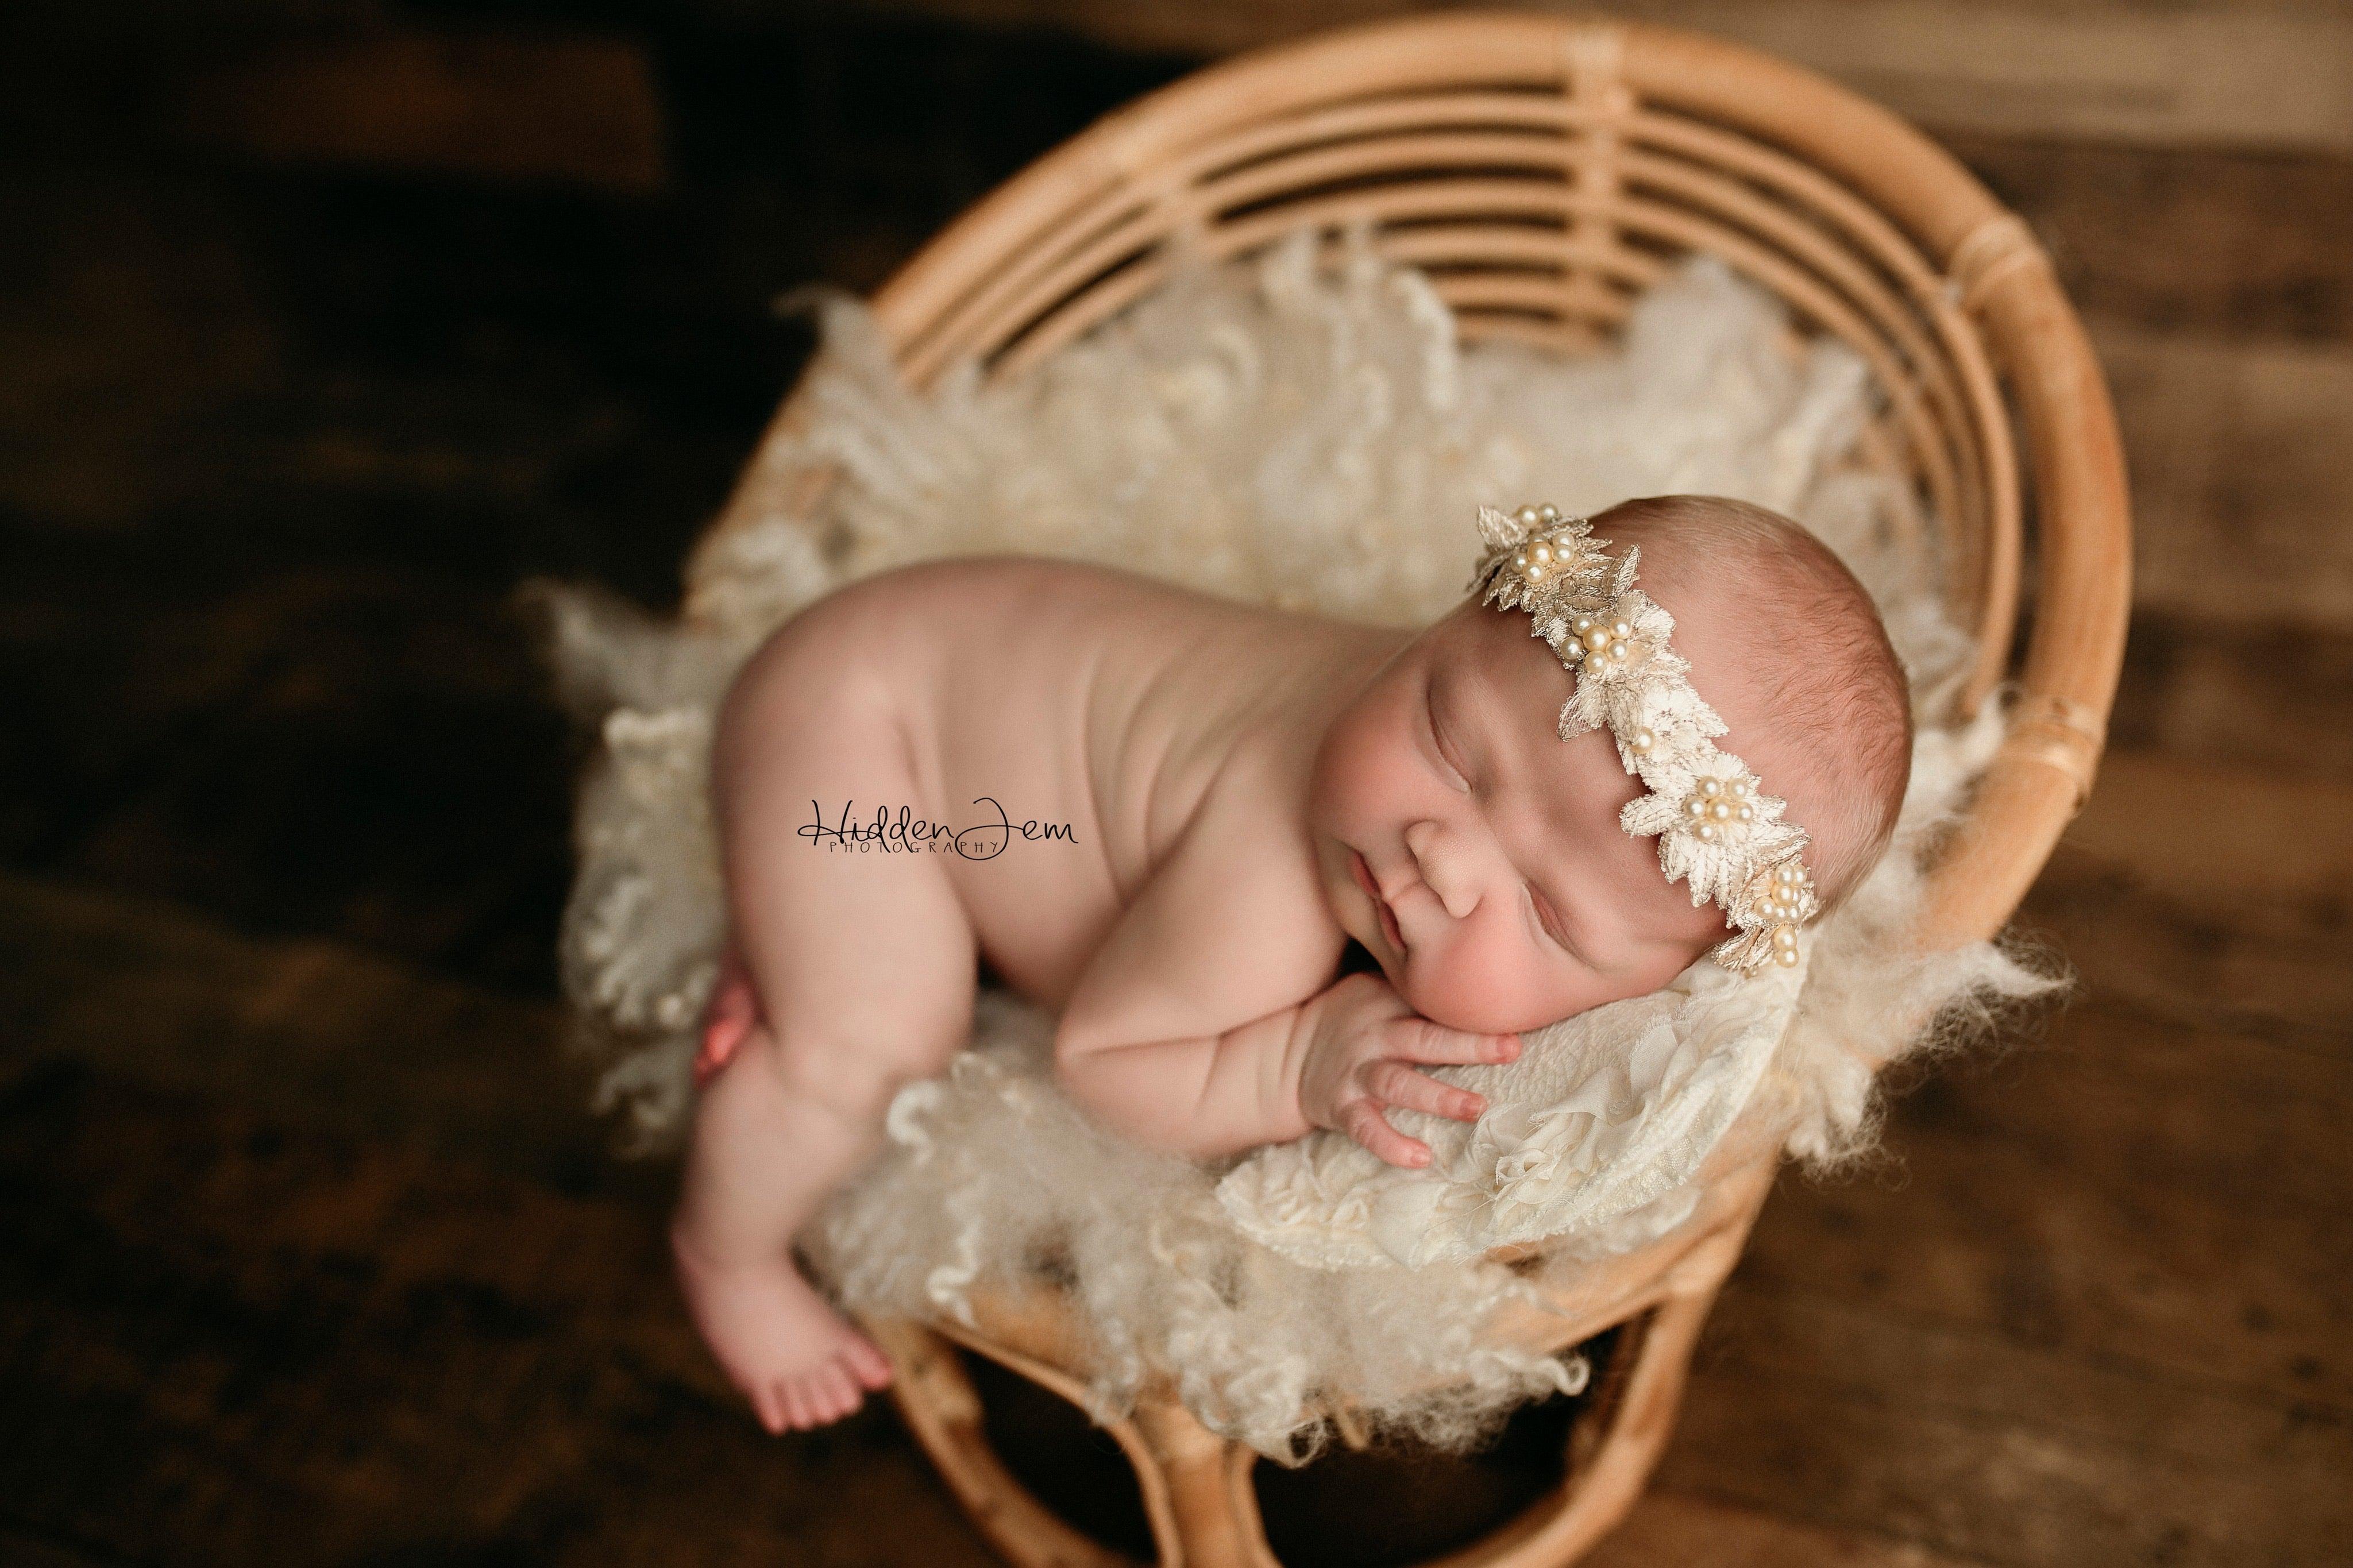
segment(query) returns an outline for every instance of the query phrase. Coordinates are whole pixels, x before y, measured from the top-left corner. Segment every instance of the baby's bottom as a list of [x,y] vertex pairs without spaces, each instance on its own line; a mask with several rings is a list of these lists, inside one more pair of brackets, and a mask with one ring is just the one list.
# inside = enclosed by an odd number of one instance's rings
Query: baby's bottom
[[[696,1076],[702,1081],[672,1241],[690,1308],[713,1353],[770,1430],[816,1426],[850,1413],[891,1375],[881,1353],[828,1307],[794,1268],[790,1243],[831,1191],[879,1147],[887,1103],[903,1083],[940,1072],[970,1035],[976,956],[970,923],[944,868],[932,855],[831,850],[794,838],[787,825],[752,838],[761,848],[735,900],[744,923],[744,970],[726,976],[715,999]],[[835,710],[794,716],[827,741],[824,756],[796,760],[802,799],[920,801],[899,751],[871,733],[875,719]]]

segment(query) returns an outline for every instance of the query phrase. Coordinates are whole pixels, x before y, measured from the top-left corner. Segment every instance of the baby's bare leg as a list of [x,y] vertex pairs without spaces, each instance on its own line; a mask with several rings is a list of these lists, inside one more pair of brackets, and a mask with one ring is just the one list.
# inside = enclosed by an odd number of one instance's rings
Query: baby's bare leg
[[787,1252],[791,1237],[824,1196],[827,1172],[849,1164],[840,1155],[848,1130],[794,1091],[776,1038],[763,1026],[754,1029],[703,1097],[698,1110],[684,1196],[671,1234],[682,1285],[699,1328],[722,1364],[770,1431],[814,1426],[856,1409],[865,1389],[883,1386],[889,1373],[878,1352],[838,1316],[794,1270]]
[[969,1036],[976,956],[970,923],[937,856],[831,847],[797,836],[814,799],[837,821],[843,802],[923,810],[897,738],[885,717],[818,683],[771,679],[761,689],[754,670],[732,707],[713,767],[735,936],[758,1003],[758,1019],[700,1100],[673,1239],[688,1299],[713,1352],[771,1430],[817,1425],[849,1413],[890,1375],[881,1354],[828,1308],[791,1265],[789,1243],[831,1190],[875,1151],[889,1099],[907,1081],[937,1073]]

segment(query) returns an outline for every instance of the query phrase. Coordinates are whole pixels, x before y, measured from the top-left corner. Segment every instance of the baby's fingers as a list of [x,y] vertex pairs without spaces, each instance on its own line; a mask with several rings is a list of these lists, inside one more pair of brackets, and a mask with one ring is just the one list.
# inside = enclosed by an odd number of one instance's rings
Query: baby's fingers
[[1418,1016],[1398,1020],[1389,1030],[1385,1055],[1415,1062],[1437,1065],[1490,1064],[1515,1060],[1522,1044],[1518,1033],[1482,1034],[1456,1030]]
[[1408,1168],[1419,1168],[1429,1164],[1432,1154],[1426,1145],[1398,1131],[1386,1121],[1377,1102],[1368,1098],[1357,1100],[1340,1110],[1340,1129],[1386,1163]]
[[1461,1121],[1474,1121],[1484,1112],[1484,1098],[1472,1091],[1445,1084],[1391,1059],[1374,1064],[1365,1074],[1365,1086],[1372,1094],[1387,1103]]

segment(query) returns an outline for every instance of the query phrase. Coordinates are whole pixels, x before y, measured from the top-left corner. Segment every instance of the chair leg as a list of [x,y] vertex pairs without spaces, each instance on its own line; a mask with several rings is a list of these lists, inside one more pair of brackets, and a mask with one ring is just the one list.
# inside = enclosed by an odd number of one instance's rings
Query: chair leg
[[[1687,1279],[1684,1287],[1629,1324],[1623,1362],[1608,1375],[1616,1388],[1572,1431],[1563,1482],[1551,1495],[1488,1537],[1420,1568],[1566,1568],[1622,1519],[1646,1482],[1675,1420],[1696,1340],[1715,1296],[1715,1282]],[[894,1398],[916,1437],[969,1515],[996,1549],[1018,1568],[1136,1568],[1132,1561],[1078,1532],[1039,1502],[1005,1468],[986,1439],[978,1397],[948,1337],[906,1321],[877,1321],[866,1325],[895,1365]],[[1212,1433],[1164,1391],[1140,1398],[1132,1416],[1108,1428],[1132,1461],[1163,1568],[1282,1568],[1266,1540],[1251,1479],[1252,1450]],[[1068,1376],[998,1347],[980,1351],[1077,1404],[1082,1393]]]
[[1693,1352],[1715,1294],[1712,1289],[1670,1296],[1628,1331],[1640,1338],[1625,1352],[1632,1357],[1622,1382],[1591,1424],[1581,1422],[1572,1430],[1564,1482],[1554,1493],[1488,1537],[1421,1568],[1565,1568],[1583,1555],[1629,1512],[1654,1468],[1677,1415]]
[[1163,1490],[1174,1540],[1162,1540],[1163,1568],[1280,1568],[1266,1542],[1250,1475],[1256,1455],[1245,1446],[1213,1435],[1174,1397],[1156,1394],[1139,1402],[1133,1418],[1158,1477],[1138,1474],[1148,1497],[1155,1489]]
[[1110,1551],[1071,1528],[1027,1490],[999,1460],[983,1431],[980,1400],[950,1341],[923,1326],[904,1320],[873,1320],[864,1324],[893,1364],[892,1395],[908,1426],[965,1510],[994,1548],[1018,1568],[1137,1568],[1131,1559]]

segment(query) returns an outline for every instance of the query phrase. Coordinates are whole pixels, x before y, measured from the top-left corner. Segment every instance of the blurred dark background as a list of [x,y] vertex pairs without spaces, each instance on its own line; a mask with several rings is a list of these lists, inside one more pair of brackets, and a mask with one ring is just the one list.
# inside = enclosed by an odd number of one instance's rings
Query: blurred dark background
[[[887,1411],[782,1442],[760,1435],[704,1361],[671,1296],[659,1237],[669,1173],[612,1160],[562,1047],[552,963],[579,745],[551,702],[512,591],[533,574],[602,580],[656,607],[810,346],[772,300],[811,279],[869,290],[965,205],[1100,114],[1230,49],[1397,8],[1363,0],[892,0],[892,4],[36,0],[0,16],[0,1560],[34,1563],[985,1562],[986,1553]],[[2104,783],[2026,912],[2082,970],[2085,993],[2031,1047],[1917,1079],[1895,1110],[1887,1163],[1827,1185],[1785,1179],[1708,1334],[1682,1428],[1651,1494],[1597,1561],[1758,1563],[2327,1563],[2353,1558],[2353,1304],[2343,1215],[2353,1046],[2353,10],[2320,0],[2021,0],[1996,13],[1956,0],[1642,0],[1630,13],[1718,29],[1817,66],[1923,121],[2037,227],[2096,338],[2125,418],[2141,531],[2137,628]],[[1326,1544],[1334,1563],[1404,1552],[1405,1526]]]

